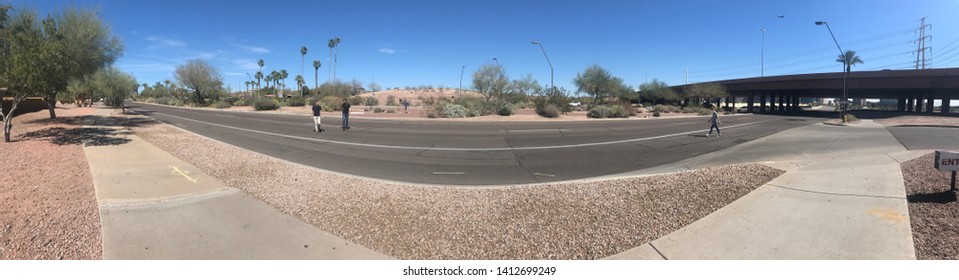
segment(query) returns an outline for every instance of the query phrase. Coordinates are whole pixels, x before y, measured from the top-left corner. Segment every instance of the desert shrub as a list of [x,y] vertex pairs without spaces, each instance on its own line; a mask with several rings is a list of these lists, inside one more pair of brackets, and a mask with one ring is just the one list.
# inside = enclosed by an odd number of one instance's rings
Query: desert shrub
[[365,101],[363,97],[359,96],[354,96],[348,99],[349,104],[356,106],[356,105],[360,105]]
[[397,106],[398,104],[395,97],[391,95],[390,95],[387,97],[386,106]]
[[713,112],[709,109],[705,108],[697,108],[695,112],[699,114],[697,115],[709,115]]
[[339,111],[341,110],[340,106],[342,103],[341,99],[336,97],[337,96],[326,96],[321,99],[321,107],[322,107],[324,111],[330,112],[335,111]]
[[432,110],[428,110],[426,113],[427,118],[438,118],[438,113],[436,111]]
[[378,99],[374,97],[368,97],[364,102],[364,104],[367,106],[375,106],[379,105],[378,103]]
[[654,117],[660,117],[661,115],[662,114],[658,111],[654,111],[653,114]]
[[538,115],[549,118],[558,118],[561,113],[561,111],[557,105],[553,104],[545,104],[544,106],[538,107],[537,107],[536,111]]
[[303,97],[299,96],[295,96],[286,100],[285,103],[286,106],[293,106],[297,107],[304,106],[306,101]]
[[259,100],[254,103],[254,108],[256,111],[273,110],[277,110],[280,106],[279,102],[273,99],[268,99],[264,98]]
[[669,105],[655,105],[653,109],[654,112],[669,113],[678,113],[683,111],[679,108],[675,106]]
[[171,97],[166,96],[163,96],[155,98],[153,103],[157,104],[168,105],[169,105],[170,101],[173,98]]
[[627,118],[630,114],[628,109],[621,105],[600,105],[594,107],[588,112],[587,116],[591,118]]
[[222,109],[225,108],[229,108],[232,106],[231,103],[225,100],[221,100],[212,104],[211,107]]
[[514,114],[515,113],[515,109],[513,104],[508,103],[504,103],[499,106],[499,107],[496,112],[497,115],[504,116],[509,116]]
[[385,110],[379,107],[377,107],[374,109],[374,113],[383,113],[384,111]]
[[441,109],[439,113],[440,117],[447,118],[462,118],[467,117],[468,113],[467,109],[463,106],[458,104],[444,103],[440,105]]
[[588,113],[587,114],[588,117],[593,118],[607,118],[611,115],[612,111],[608,106],[604,105],[599,105],[590,109]]
[[494,108],[493,104],[487,102],[484,98],[473,96],[460,96],[451,102],[454,104],[460,105],[464,107],[470,112],[469,117],[487,115],[494,113]]
[[393,113],[397,112],[395,110],[391,108],[392,109],[387,109],[386,113]]
[[846,121],[848,122],[853,121],[857,121],[859,120],[855,115],[847,113],[846,116]]
[[251,106],[254,102],[252,97],[247,97],[243,96],[245,97],[240,97],[236,100],[232,102],[233,107],[234,106]]
[[156,99],[153,97],[147,97],[148,98],[144,99],[144,102],[149,103],[156,103]]
[[171,99],[169,104],[167,105],[178,106],[183,106],[187,104],[184,101],[180,99],[174,98],[175,99]]

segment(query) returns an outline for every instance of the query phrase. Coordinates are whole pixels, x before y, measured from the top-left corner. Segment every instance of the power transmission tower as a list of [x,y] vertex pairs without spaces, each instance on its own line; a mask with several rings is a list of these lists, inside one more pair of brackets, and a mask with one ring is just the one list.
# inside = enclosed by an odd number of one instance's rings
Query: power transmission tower
[[927,35],[926,30],[928,27],[931,31],[931,24],[925,24],[925,17],[923,17],[920,23],[920,27],[915,30],[919,33],[919,38],[914,42],[917,42],[917,49],[915,52],[917,56],[916,61],[916,69],[925,69],[927,64],[926,61],[926,56],[925,54],[928,49],[931,53],[931,47],[926,47],[926,41],[929,40],[931,41],[931,35]]

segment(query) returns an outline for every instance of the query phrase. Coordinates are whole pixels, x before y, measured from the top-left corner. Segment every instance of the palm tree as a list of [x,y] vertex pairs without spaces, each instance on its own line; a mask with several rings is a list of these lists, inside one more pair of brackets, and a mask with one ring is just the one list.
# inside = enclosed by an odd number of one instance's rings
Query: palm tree
[[845,64],[845,70],[847,73],[851,72],[851,67],[856,64],[860,64],[864,63],[856,54],[856,52],[852,50],[847,50],[844,55],[838,57],[836,61]]
[[301,95],[305,96],[305,94],[303,94],[303,87],[305,86],[305,82],[303,77],[302,75],[298,75],[295,77],[295,81],[297,85],[298,89],[298,90],[301,94]]
[[303,75],[304,70],[304,60],[308,50],[305,46],[302,46],[300,50],[301,56],[301,75]]
[[313,62],[313,66],[315,69],[315,83],[314,88],[318,88],[318,69],[321,65],[321,62],[318,60],[314,60]]
[[336,80],[336,74],[338,58],[338,46],[340,42],[341,41],[339,37],[335,37],[334,45],[333,72],[333,78],[335,82]]
[[257,71],[254,77],[257,79],[256,85],[257,87],[257,94],[261,93],[260,92],[260,83],[262,78],[263,80],[264,76],[262,72],[263,71]]
[[[328,46],[330,49],[330,62],[334,61],[333,60],[333,49],[336,45],[336,43],[335,39],[330,39],[328,42]],[[331,74],[331,70],[332,62],[329,66],[328,64],[328,82],[330,82]]]
[[[282,79],[281,88],[283,90],[285,90],[285,80],[288,76],[288,74],[287,70],[284,69],[280,71],[278,77],[281,81]],[[282,90],[280,96],[283,97],[283,95]]]
[[277,82],[279,79],[279,72],[275,71],[271,71],[269,78],[273,83],[274,92],[277,86]]
[[257,63],[259,67],[259,68],[260,78],[259,78],[258,79],[257,86],[257,90],[258,94],[261,88],[260,85],[260,79],[261,78],[263,77],[262,70],[262,69],[264,65],[264,61],[263,59],[259,59]]

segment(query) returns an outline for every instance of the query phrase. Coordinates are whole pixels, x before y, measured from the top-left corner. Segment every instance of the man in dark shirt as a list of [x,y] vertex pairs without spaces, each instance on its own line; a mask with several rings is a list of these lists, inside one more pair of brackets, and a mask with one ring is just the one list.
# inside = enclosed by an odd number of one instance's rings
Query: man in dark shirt
[[315,127],[315,132],[319,133],[320,132],[322,131],[321,126],[321,113],[322,109],[318,100],[312,107],[314,123]]
[[341,106],[342,114],[342,130],[344,131],[349,129],[350,128],[348,122],[348,121],[350,110],[351,105],[348,103],[347,99],[343,99],[343,102]]

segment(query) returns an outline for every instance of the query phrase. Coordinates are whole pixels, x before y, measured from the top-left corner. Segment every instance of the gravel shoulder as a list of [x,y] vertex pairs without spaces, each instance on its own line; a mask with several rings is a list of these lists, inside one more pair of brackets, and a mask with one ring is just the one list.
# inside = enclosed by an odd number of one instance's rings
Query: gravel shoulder
[[101,259],[102,254],[99,212],[90,170],[81,144],[84,136],[81,125],[85,116],[91,112],[92,108],[57,108],[58,120],[50,120],[47,110],[22,115],[13,119],[13,143],[0,143],[0,171],[0,228],[0,259],[15,260],[86,259]]
[[956,196],[950,190],[951,174],[947,172],[940,172],[934,168],[934,152],[903,163],[901,165],[907,195],[910,218],[917,259],[924,260],[959,260],[959,204],[956,200]]
[[555,183],[538,185],[485,188],[404,185],[344,176],[282,161],[199,136],[167,125],[159,124],[132,127],[137,135],[224,182],[228,186],[238,188],[284,212],[331,233],[380,252],[402,259],[599,259],[649,242],[689,224],[732,202],[783,173],[779,170],[756,164],[727,166],[665,175],[596,181],[585,183]]
[[917,126],[934,126],[955,127],[959,127],[959,118],[955,117],[939,116],[924,116],[910,115],[908,116],[901,116],[890,118],[880,119],[876,119],[875,122],[887,126],[908,126],[912,125]]

